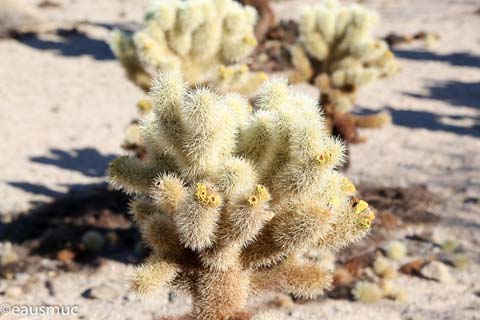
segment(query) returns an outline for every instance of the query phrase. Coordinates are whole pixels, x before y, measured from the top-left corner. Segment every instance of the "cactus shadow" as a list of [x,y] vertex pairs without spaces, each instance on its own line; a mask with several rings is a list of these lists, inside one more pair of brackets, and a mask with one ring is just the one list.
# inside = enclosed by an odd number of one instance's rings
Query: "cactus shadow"
[[13,187],[17,188],[35,195],[41,195],[53,198],[56,198],[63,195],[63,193],[59,192],[40,184],[38,184],[22,181],[10,181],[6,183]]
[[35,49],[47,51],[67,57],[89,56],[94,59],[102,61],[109,60],[114,60],[116,59],[108,44],[102,40],[91,38],[86,34],[75,29],[71,30],[57,30],[56,34],[60,37],[58,41],[46,40],[40,38],[35,35],[29,35],[19,38],[18,41],[25,45],[26,45]]
[[[124,263],[138,263],[143,257],[136,247],[141,240],[140,234],[132,224],[127,214],[129,199],[123,192],[111,190],[106,186],[91,186],[88,190],[78,191],[72,191],[48,204],[40,204],[29,211],[18,214],[8,222],[0,222],[0,239],[19,245],[27,252],[23,262],[38,256],[56,259],[59,251],[66,250],[73,254],[72,261],[59,261],[65,263],[64,267],[71,268],[82,265],[98,266],[102,259],[114,260]],[[88,231],[94,231],[101,235],[106,241],[102,249],[98,251],[88,251],[82,242],[82,236]]]
[[30,160],[37,163],[54,166],[60,168],[78,172],[89,177],[102,177],[104,176],[109,163],[116,157],[114,154],[103,154],[94,148],[88,148],[74,149],[70,151],[66,151],[54,148],[49,150],[49,154],[45,156],[41,156],[31,157]]
[[[442,115],[437,114],[424,111],[412,110],[406,110],[387,108],[392,116],[392,120],[395,125],[416,129],[421,129],[421,128],[433,131],[444,131],[454,133],[460,135],[465,135],[475,137],[480,137],[480,119],[476,118],[472,119],[477,123],[474,125],[469,127],[442,122]],[[469,117],[448,116],[448,118],[461,121]]]
[[[103,187],[107,186],[106,182],[99,183],[85,184],[58,184],[58,186],[63,187],[68,190],[65,192],[58,191],[49,187],[45,185],[23,181],[8,181],[7,184],[11,186],[32,194],[35,195],[45,196],[53,199],[57,199],[63,197],[69,193],[76,192],[80,192],[87,191],[92,188]],[[35,206],[43,205],[46,202],[36,201],[31,201],[30,203]]]
[[470,53],[466,52],[460,52],[448,54],[440,54],[429,51],[421,50],[414,50],[394,49],[394,54],[398,57],[411,60],[434,61],[445,62],[454,66],[473,67],[480,67],[480,56],[474,55]]
[[445,81],[447,82],[436,83],[427,87],[428,93],[427,95],[423,95],[414,93],[405,93],[409,96],[422,99],[430,99],[444,101],[452,105],[469,107],[471,108],[480,109],[480,82]]

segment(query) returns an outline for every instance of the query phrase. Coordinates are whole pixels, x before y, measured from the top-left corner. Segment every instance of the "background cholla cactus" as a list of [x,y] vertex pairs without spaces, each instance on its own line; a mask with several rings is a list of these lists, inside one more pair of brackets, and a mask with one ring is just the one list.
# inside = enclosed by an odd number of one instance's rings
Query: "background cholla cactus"
[[201,320],[250,319],[244,309],[248,296],[265,289],[281,290],[299,297],[312,297],[321,294],[331,281],[331,272],[322,268],[320,263],[303,261],[298,257],[311,248],[334,251],[364,236],[368,231],[374,216],[367,203],[354,197],[355,187],[348,179],[333,169],[343,160],[343,145],[329,136],[315,101],[288,88],[286,82],[279,80],[268,81],[264,86],[252,113],[246,101],[236,94],[219,96],[206,89],[186,90],[180,76],[174,72],[159,75],[151,92],[153,111],[141,127],[146,144],[146,158],[143,162],[134,157],[120,157],[110,164],[109,173],[112,184],[136,196],[130,208],[134,218],[152,253],[147,262],[138,268],[132,278],[132,288],[142,294],[150,293],[159,287],[167,285],[193,297],[192,318]]
[[116,32],[111,43],[111,47],[125,68],[130,79],[146,90],[150,89],[151,81],[151,75],[159,71],[180,71],[184,74],[186,82],[191,86],[207,84],[222,92],[237,92],[248,95],[253,94],[266,78],[266,73],[251,73],[246,65],[234,65],[251,54],[257,44],[254,31],[257,14],[254,8],[229,0],[192,0],[184,1],[166,0],[152,3],[151,9],[146,15],[145,28],[131,35],[120,32]]
[[274,27],[275,23],[275,15],[273,10],[270,4],[270,0],[240,0],[243,4],[252,6],[256,9],[260,16],[255,27],[255,33],[257,40],[261,42],[265,39],[266,34],[271,27]]
[[321,91],[320,103],[329,121],[329,125],[332,132],[348,142],[357,143],[363,140],[358,134],[357,127],[379,128],[390,121],[390,117],[386,112],[368,116],[355,116],[350,113],[354,105],[357,88],[378,78],[390,75],[399,69],[393,54],[385,41],[373,39],[372,28],[378,21],[378,17],[376,13],[358,5],[341,6],[335,1],[330,0],[313,7],[305,8],[299,20],[299,29],[300,35],[298,43],[291,48],[291,59],[296,70],[292,76],[292,81],[308,81],[319,87]]

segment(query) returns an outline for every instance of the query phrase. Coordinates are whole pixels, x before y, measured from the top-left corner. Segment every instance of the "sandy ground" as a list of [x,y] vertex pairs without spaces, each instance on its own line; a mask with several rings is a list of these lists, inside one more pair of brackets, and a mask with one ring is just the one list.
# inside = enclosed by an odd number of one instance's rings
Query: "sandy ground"
[[[400,277],[401,284],[408,288],[409,300],[406,304],[386,301],[373,305],[331,300],[300,305],[289,311],[281,311],[281,319],[480,319],[480,210],[479,205],[480,179],[480,15],[474,13],[480,8],[480,1],[430,0],[374,0],[363,2],[368,6],[378,9],[383,19],[378,36],[391,32],[412,33],[422,30],[437,32],[442,37],[434,47],[426,49],[420,44],[403,46],[396,51],[402,66],[402,72],[394,77],[368,86],[360,94],[358,104],[367,111],[389,108],[395,123],[382,131],[365,132],[369,142],[352,148],[352,167],[348,173],[354,181],[396,186],[423,183],[446,200],[445,205],[436,212],[444,218],[434,231],[441,237],[457,238],[466,249],[473,263],[466,271],[455,271],[456,284],[447,285],[410,277]],[[89,21],[91,25],[82,27],[88,36],[81,36],[0,41],[0,216],[30,208],[38,202],[47,201],[71,189],[84,188],[104,181],[103,175],[108,162],[115,156],[122,153],[120,146],[126,125],[137,114],[134,105],[142,93],[127,80],[105,43],[111,27],[140,21],[147,0],[63,0],[62,7],[42,10],[51,19],[71,21]],[[140,302],[126,292],[125,275],[131,266],[110,262],[94,273],[62,274],[51,279],[56,294],[50,295],[39,274],[37,283],[19,298],[0,297],[0,301],[18,304],[79,304],[82,319],[150,319],[163,313],[180,313],[190,308],[181,297],[169,303],[167,290],[149,302]],[[80,296],[85,290],[103,284],[113,286],[118,295],[109,299],[88,300]],[[290,17],[298,15],[298,1],[283,1],[274,4],[279,16]],[[270,298],[265,296],[252,300],[251,308]],[[0,291],[13,283],[0,283]],[[15,319],[7,315],[0,315],[0,319]]]

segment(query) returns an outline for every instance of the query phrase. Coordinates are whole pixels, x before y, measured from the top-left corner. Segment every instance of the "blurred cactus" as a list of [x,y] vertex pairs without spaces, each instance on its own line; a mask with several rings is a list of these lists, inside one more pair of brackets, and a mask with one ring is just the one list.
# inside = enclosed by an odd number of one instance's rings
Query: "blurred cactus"
[[376,257],[376,258],[373,264],[373,269],[376,274],[381,277],[386,279],[390,279],[396,277],[397,275],[396,269],[393,267],[388,259],[380,255],[380,256]]
[[295,68],[291,77],[292,81],[307,81],[319,87],[321,91],[320,103],[328,119],[331,132],[348,142],[353,143],[363,142],[363,138],[359,136],[357,128],[378,128],[391,121],[389,114],[383,113],[367,116],[354,115],[350,113],[354,106],[356,93],[359,87],[381,77],[389,76],[399,69],[393,54],[385,41],[373,39],[372,28],[378,20],[377,14],[358,5],[341,6],[334,0],[326,0],[317,6],[305,8],[299,20],[299,30],[300,34],[298,43],[291,48],[291,61]]
[[403,259],[406,255],[407,254],[407,250],[406,246],[403,242],[399,241],[389,241],[385,246],[385,250],[387,257],[388,257],[393,260],[399,261]]
[[247,95],[252,95],[266,78],[266,74],[262,72],[250,72],[246,65],[235,65],[251,54],[257,45],[254,30],[257,14],[254,8],[242,5],[232,0],[191,0],[183,1],[168,0],[154,2],[145,17],[145,28],[133,34],[128,34],[118,31],[114,34],[111,44],[112,49],[126,70],[128,78],[146,91],[150,90],[152,75],[160,71],[178,71],[184,74],[186,82],[191,86],[208,85],[223,93],[230,92],[236,92]]
[[152,253],[145,264],[139,266],[132,278],[132,286],[139,294],[147,294],[162,286],[170,286],[193,297],[192,316],[196,319],[233,319],[245,314],[244,308],[248,296],[266,289],[278,290],[300,297],[315,297],[331,284],[332,274],[318,263],[302,261],[301,256],[309,249],[335,251],[361,238],[369,231],[374,215],[367,203],[354,197],[356,189],[350,181],[334,169],[342,162],[343,145],[329,136],[315,101],[288,88],[287,83],[281,80],[272,80],[263,85],[254,113],[245,99],[236,94],[219,96],[204,88],[189,90],[176,72],[160,73],[151,92],[153,111],[141,128],[147,156],[143,162],[134,157],[121,157],[110,163],[109,174],[112,184],[135,196],[131,206],[132,215]]
[[255,27],[255,35],[258,41],[260,42],[264,40],[266,35],[270,28],[274,27],[275,23],[275,15],[269,0],[240,0],[245,5],[249,5],[255,8],[259,14],[259,18]]
[[352,291],[352,293],[355,299],[356,300],[363,303],[375,303],[381,300],[383,296],[383,292],[379,285],[371,282],[363,281],[358,281]]

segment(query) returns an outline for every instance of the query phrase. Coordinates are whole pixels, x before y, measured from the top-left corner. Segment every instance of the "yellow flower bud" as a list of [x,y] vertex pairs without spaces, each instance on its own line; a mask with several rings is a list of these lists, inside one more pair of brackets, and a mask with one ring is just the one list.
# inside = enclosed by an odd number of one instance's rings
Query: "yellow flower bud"
[[255,37],[251,35],[248,35],[243,38],[244,43],[245,43],[252,46],[256,46],[258,43]]
[[354,193],[356,192],[356,188],[354,184],[347,178],[345,176],[343,183],[343,185],[342,190],[347,193]]
[[368,203],[363,200],[360,200],[355,206],[355,213],[357,214],[361,213],[366,210],[369,206]]
[[258,200],[257,196],[253,195],[248,198],[248,203],[252,206],[256,206],[254,205],[258,204]]

